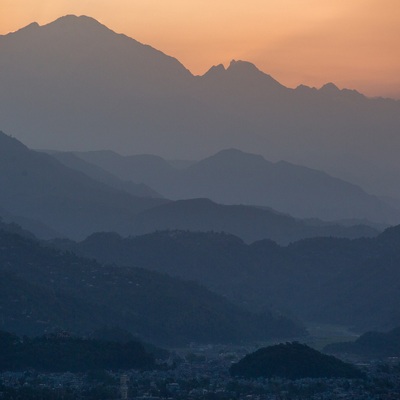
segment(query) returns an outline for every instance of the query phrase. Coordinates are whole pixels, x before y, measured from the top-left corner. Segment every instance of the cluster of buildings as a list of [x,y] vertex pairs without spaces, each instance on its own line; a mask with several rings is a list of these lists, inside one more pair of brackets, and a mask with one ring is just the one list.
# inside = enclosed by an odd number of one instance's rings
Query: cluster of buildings
[[303,379],[293,381],[281,378],[263,379],[244,379],[230,377],[229,370],[231,363],[241,358],[243,351],[212,348],[202,348],[181,354],[177,353],[166,363],[161,363],[159,369],[150,371],[93,371],[86,373],[41,373],[34,371],[0,373],[0,400],[13,400],[19,398],[26,400],[34,399],[49,400],[134,400],[226,400],[230,399],[259,400],[338,400],[381,400],[400,399],[400,364],[391,362],[373,362],[362,365],[368,378],[355,380],[341,379]]

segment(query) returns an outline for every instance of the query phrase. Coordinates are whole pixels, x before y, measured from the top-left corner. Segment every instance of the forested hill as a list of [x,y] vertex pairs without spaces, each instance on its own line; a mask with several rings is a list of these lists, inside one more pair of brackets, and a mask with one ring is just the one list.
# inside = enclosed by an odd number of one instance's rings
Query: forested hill
[[344,353],[356,355],[364,357],[376,357],[380,358],[387,357],[400,357],[400,328],[398,327],[388,332],[368,332],[362,335],[356,340],[352,342],[337,343],[328,345],[324,348],[324,351],[335,354]]
[[141,342],[133,341],[124,344],[120,343],[81,338],[63,334],[47,335],[31,339],[26,337],[22,339],[15,335],[0,330],[0,371],[18,371],[31,369],[54,372],[76,372],[103,369],[152,369],[156,367],[154,356],[146,352]]
[[304,330],[288,319],[250,313],[239,308],[226,300],[195,283],[190,283],[158,273],[132,267],[126,268],[103,265],[95,261],[78,257],[71,253],[51,249],[32,239],[0,230],[0,303],[2,307],[1,329],[34,335],[61,329],[76,333],[89,333],[104,326],[118,326],[147,341],[168,344],[179,344],[193,342],[220,343],[235,342],[276,337],[290,337],[304,334]]
[[325,355],[305,345],[295,342],[272,346],[260,349],[253,353],[246,356],[241,360],[231,366],[230,371],[233,376],[241,376],[251,378],[266,377],[264,378],[279,377],[291,379],[312,378],[360,378],[364,375],[357,368],[334,357]]
[[386,230],[376,238],[352,240],[333,238],[316,238],[299,241],[285,247],[268,240],[259,241],[248,245],[236,236],[218,233],[195,233],[180,231],[166,231],[142,236],[123,238],[115,234],[102,233],[94,235],[79,243],[67,242],[59,244],[80,254],[103,261],[127,265],[135,265],[199,282],[247,308],[257,311],[269,305],[279,311],[290,312],[302,319],[350,326],[361,331],[376,329],[390,329],[400,324],[400,273],[398,267],[400,263],[400,225]]

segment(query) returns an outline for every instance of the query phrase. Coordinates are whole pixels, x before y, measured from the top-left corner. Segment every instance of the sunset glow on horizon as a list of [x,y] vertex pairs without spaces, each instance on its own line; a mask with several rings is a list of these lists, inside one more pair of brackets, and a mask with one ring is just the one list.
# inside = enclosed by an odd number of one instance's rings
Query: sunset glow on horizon
[[337,86],[355,89],[367,95],[400,98],[400,0],[354,0],[348,3],[341,0],[253,0],[247,1],[229,0],[173,0],[166,2],[145,0],[0,0],[0,35],[17,30],[33,22],[46,24],[66,14],[87,15],[96,19],[118,33],[123,33],[143,43],[148,44],[178,59],[194,74],[203,74],[213,65],[222,63],[226,65],[233,59],[247,60],[288,87],[295,87],[300,84],[319,87],[328,82],[334,82]]

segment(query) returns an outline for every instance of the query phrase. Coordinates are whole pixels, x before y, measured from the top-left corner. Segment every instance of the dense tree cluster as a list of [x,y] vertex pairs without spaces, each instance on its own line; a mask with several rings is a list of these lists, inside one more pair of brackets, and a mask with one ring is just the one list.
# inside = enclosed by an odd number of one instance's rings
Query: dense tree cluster
[[70,371],[75,372],[91,370],[100,368],[117,370],[122,369],[150,369],[155,368],[154,356],[146,352],[141,342],[133,341],[125,343],[109,342],[75,337],[64,334],[47,335],[35,338],[25,338],[21,339],[17,336],[0,330],[0,371],[14,371],[32,369],[43,371],[59,372]]

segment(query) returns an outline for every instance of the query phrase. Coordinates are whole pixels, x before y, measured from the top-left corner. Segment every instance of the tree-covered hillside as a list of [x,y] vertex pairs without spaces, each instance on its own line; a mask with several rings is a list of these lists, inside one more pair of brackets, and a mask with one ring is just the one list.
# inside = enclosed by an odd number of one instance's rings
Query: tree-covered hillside
[[51,249],[34,240],[0,230],[0,287],[1,313],[0,328],[26,334],[38,334],[62,328],[77,333],[87,333],[105,326],[119,326],[137,336],[153,342],[172,344],[179,344],[191,342],[234,342],[275,337],[289,337],[303,334],[304,330],[288,319],[250,313],[238,307],[194,282],[189,283],[166,275],[137,268],[127,268],[103,265],[95,261],[78,257],[70,252]]
[[400,357],[400,328],[398,327],[388,332],[368,332],[362,335],[353,342],[336,343],[328,345],[324,348],[324,351],[335,354],[345,353],[365,357],[375,357],[379,358],[390,357]]
[[296,342],[292,343],[280,344],[260,349],[246,356],[237,363],[233,364],[230,369],[231,375],[249,378],[266,377],[264,378],[279,377],[291,379],[312,378],[360,378],[364,375],[357,368],[334,357],[325,355],[305,345]]
[[101,369],[155,369],[155,361],[154,356],[146,352],[141,342],[133,341],[124,344],[120,343],[81,338],[63,334],[48,335],[30,339],[25,336],[22,340],[17,336],[0,330],[0,371],[18,371],[32,369],[43,371],[58,372],[68,371],[73,372]]
[[251,310],[261,310],[271,307],[279,312],[290,313],[304,320],[346,325],[362,331],[374,329],[390,329],[400,324],[400,226],[388,229],[375,238],[361,239],[316,238],[299,241],[284,247],[268,240],[259,241],[248,245],[235,236],[219,233],[194,233],[183,231],[164,231],[142,236],[123,238],[115,234],[104,233],[93,235],[80,243],[58,242],[65,248],[99,260],[128,266],[133,265],[200,282],[214,291]]

